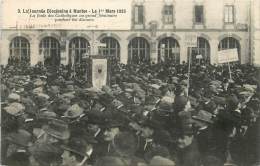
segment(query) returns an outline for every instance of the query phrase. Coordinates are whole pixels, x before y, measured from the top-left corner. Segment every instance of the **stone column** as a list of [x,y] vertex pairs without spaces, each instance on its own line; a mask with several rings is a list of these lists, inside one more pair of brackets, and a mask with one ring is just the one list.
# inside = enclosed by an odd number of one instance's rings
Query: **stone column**
[[184,62],[183,61],[187,62],[188,58],[188,48],[187,47],[183,41],[184,40],[180,41],[180,63]]
[[68,65],[69,61],[69,40],[66,40],[66,45],[65,43],[66,47],[65,50],[61,50],[61,56],[60,54],[61,58],[61,64],[66,65]]
[[30,64],[33,66],[37,64],[39,60],[39,43],[40,45],[39,41],[40,42],[35,36],[30,42]]
[[249,58],[248,54],[249,56],[248,47],[249,49],[248,44],[248,39],[246,38],[240,41],[240,56],[241,64],[244,64],[249,62]]
[[157,44],[158,46],[158,42],[154,37],[150,43],[151,52],[150,50],[151,55],[150,62],[156,64],[158,63],[158,49]]
[[96,35],[94,30],[92,30],[91,33],[91,37],[90,46],[91,50],[90,51],[91,55],[98,55],[98,44],[99,42],[96,37],[98,35]]
[[120,63],[125,64],[127,64],[128,60],[128,40],[124,39],[123,38],[120,42]]
[[1,65],[7,65],[8,63],[8,59],[10,55],[9,48],[9,43],[10,41],[3,37],[0,41],[0,55]]

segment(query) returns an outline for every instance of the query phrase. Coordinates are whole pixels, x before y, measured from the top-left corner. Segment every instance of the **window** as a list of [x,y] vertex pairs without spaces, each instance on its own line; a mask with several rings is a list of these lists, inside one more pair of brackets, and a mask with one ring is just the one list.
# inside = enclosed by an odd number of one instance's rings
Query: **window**
[[[198,37],[197,40],[197,47],[193,47],[192,50],[192,62],[196,62],[197,63],[202,60],[206,63],[210,64],[210,46],[208,40],[204,39],[206,38]],[[201,55],[202,57],[202,59],[197,59],[196,55]]]
[[[159,46],[158,50],[159,54],[159,63],[162,59],[164,59],[166,63],[168,61],[177,64],[181,63],[180,62],[180,49],[179,44],[177,40],[171,37],[167,37],[160,40],[158,47]],[[163,56],[163,58],[161,57]]]
[[137,37],[133,39],[132,39],[129,44],[128,47],[128,59],[130,63],[140,64],[140,62],[149,62],[150,56],[150,47],[148,41],[142,37]]
[[234,23],[234,6],[232,5],[226,5],[224,9],[224,22],[227,23]]
[[164,5],[163,17],[164,23],[167,24],[172,24],[173,22],[173,5],[166,5],[165,7]]
[[195,23],[200,24],[202,24],[204,21],[204,19],[203,6],[199,5],[196,5],[195,8]]
[[11,42],[9,47],[10,49],[10,53],[9,62],[12,63],[30,63],[30,46],[29,42],[26,38],[22,37],[15,37]]
[[144,20],[144,12],[143,14],[144,10],[142,5],[136,5],[134,8],[134,23],[137,24],[143,24]]
[[39,48],[40,48],[40,54],[42,54],[43,53],[45,61],[44,62],[45,65],[48,66],[58,67],[60,63],[60,45],[58,40],[52,37],[46,37],[41,40]]
[[103,47],[99,48],[99,53],[100,51],[101,55],[105,56],[109,56],[115,58],[116,61],[118,62],[120,59],[120,47],[119,42],[115,39],[111,37],[106,37],[101,40],[101,43],[105,43],[106,45],[106,47]]
[[71,57],[73,53],[75,54],[74,57],[75,59],[74,63],[81,63],[82,61],[82,55],[87,52],[90,46],[88,41],[85,38],[81,37],[76,37],[74,38],[70,41],[69,48],[70,61],[69,59],[70,63],[71,61]]

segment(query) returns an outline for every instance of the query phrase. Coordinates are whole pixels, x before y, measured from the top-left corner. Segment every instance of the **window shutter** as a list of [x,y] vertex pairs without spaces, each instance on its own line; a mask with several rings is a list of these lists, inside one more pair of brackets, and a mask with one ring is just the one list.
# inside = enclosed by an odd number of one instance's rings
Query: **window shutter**
[[134,13],[134,22],[137,23],[138,23],[138,6],[135,6]]
[[195,6],[195,19],[196,23],[203,23],[203,6]]
[[144,12],[143,11],[143,6],[139,6],[138,15],[138,23],[143,23],[143,19],[144,15],[143,17]]

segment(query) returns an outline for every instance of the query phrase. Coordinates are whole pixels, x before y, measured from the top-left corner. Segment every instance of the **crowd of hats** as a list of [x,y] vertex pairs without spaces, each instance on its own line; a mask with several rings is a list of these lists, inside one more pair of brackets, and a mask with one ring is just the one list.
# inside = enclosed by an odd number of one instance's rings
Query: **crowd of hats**
[[[68,69],[64,66],[57,70],[47,69],[39,64],[33,67],[22,65],[18,66],[8,65],[1,69],[1,94],[2,164],[23,166],[28,165],[50,166],[59,165],[76,165],[70,160],[65,160],[66,156],[64,151],[68,151],[76,157],[78,164],[99,166],[114,165],[152,165],[209,166],[210,164],[223,165],[228,159],[226,152],[231,153],[233,164],[244,166],[260,162],[260,154],[258,150],[260,141],[259,134],[255,132],[259,128],[260,90],[259,69],[249,65],[231,65],[232,79],[227,66],[199,65],[192,65],[189,78],[187,64],[173,65],[168,63],[152,65],[148,64],[134,65],[115,64],[111,67],[110,84],[98,90],[90,86],[85,77],[71,77]],[[198,156],[188,157],[187,152],[195,143],[196,139],[198,143]],[[206,144],[213,140],[218,147],[212,150],[210,146],[205,148]],[[210,130],[218,134],[212,135],[207,130],[206,137],[200,138],[205,129]],[[238,143],[243,147],[242,151],[237,147]]]

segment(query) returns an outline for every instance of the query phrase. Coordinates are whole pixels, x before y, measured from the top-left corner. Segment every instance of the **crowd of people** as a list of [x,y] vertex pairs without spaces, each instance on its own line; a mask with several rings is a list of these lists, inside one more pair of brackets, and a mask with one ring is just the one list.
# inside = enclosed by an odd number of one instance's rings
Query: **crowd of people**
[[231,73],[226,65],[216,65],[202,64],[192,65],[189,73],[187,63],[177,64],[166,63],[160,64],[144,64],[111,64],[110,79],[109,84],[101,89],[96,89],[92,87],[85,72],[86,65],[75,73],[68,67],[63,65],[52,68],[47,68],[40,64],[33,66],[25,64],[7,65],[1,67],[1,164],[11,166],[157,166],[256,166],[260,165],[260,121],[259,117],[260,107],[260,70],[250,65],[231,64]]

